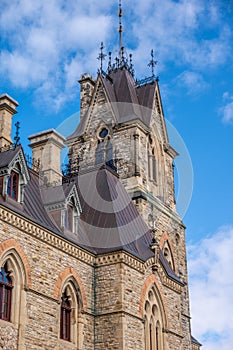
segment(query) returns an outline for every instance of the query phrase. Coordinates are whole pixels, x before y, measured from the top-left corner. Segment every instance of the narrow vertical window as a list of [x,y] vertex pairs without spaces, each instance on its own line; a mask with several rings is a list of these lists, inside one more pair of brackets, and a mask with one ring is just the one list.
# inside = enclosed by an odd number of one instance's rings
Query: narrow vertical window
[[157,181],[156,170],[156,159],[154,155],[153,155],[152,159],[152,163],[153,171],[152,170],[153,176],[153,180],[156,181]]
[[148,177],[151,178],[151,156],[148,150]]
[[11,278],[10,278],[5,265],[5,266],[1,268],[0,275],[0,319],[7,320],[5,321],[10,321],[11,311],[12,287],[13,288],[12,282]]
[[7,194],[12,198],[17,201],[18,199],[18,189],[19,179],[19,175],[13,171],[12,171],[9,178],[7,188]]
[[71,341],[71,303],[67,294],[67,293],[66,289],[62,296],[61,310],[60,323],[60,338],[64,340]]
[[73,232],[73,208],[72,206],[68,204],[67,207],[66,214],[66,216],[65,220],[66,218],[65,224],[66,228],[71,232]]
[[153,334],[152,323],[150,323],[149,330],[150,344],[150,350],[153,350]]
[[156,350],[159,350],[159,327],[157,323],[156,328]]

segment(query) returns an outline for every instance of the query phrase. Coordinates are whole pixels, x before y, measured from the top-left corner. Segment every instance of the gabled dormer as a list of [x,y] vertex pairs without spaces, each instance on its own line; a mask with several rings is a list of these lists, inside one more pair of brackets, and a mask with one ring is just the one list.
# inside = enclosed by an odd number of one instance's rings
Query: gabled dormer
[[30,179],[30,177],[27,166],[24,154],[22,148],[19,146],[14,149],[10,149],[6,151],[0,152],[0,194],[4,199],[4,200],[8,201],[12,203],[19,203],[23,204],[24,196],[24,191],[25,187]]
[[41,189],[41,194],[42,198],[45,208],[50,215],[53,220],[56,224],[63,232],[77,234],[78,232],[78,218],[81,212],[81,207],[76,186],[74,182],[70,183],[66,183],[60,186],[54,186],[46,187]]

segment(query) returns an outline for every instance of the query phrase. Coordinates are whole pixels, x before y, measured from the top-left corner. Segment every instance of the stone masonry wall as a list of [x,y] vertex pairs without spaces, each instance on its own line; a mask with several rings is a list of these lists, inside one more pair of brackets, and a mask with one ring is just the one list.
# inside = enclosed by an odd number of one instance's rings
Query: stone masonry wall
[[[59,280],[61,286],[64,281],[60,281],[59,277],[65,270],[67,278],[74,271],[79,276],[81,283],[81,287],[85,296],[85,301],[84,319],[83,350],[89,350],[93,349],[93,335],[94,323],[92,314],[93,304],[93,268],[89,265],[66,253],[57,247],[52,246],[47,243],[37,239],[5,222],[1,222],[0,231],[0,243],[15,240],[25,254],[28,264],[28,270],[30,268],[31,286],[26,288],[26,318],[22,321],[26,324],[25,339],[25,350],[48,349],[59,349],[59,334],[60,296],[56,290]],[[0,346],[5,350],[12,350],[17,348],[17,331],[14,324],[7,322],[1,321],[0,325],[1,329]],[[75,345],[67,344],[67,349],[73,350],[78,348]],[[9,341],[9,334],[12,334]],[[4,322],[4,327],[1,326]]]

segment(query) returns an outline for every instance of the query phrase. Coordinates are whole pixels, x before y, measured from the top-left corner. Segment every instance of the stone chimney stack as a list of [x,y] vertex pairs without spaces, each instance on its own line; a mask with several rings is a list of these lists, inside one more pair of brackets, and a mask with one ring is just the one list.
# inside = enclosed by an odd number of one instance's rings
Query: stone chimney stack
[[0,148],[2,148],[12,146],[13,142],[11,137],[12,125],[12,116],[17,113],[16,108],[18,104],[13,98],[6,94],[1,94],[0,97]]
[[80,83],[80,119],[82,118],[85,113],[85,111],[90,105],[91,100],[95,86],[95,82],[93,78],[90,73],[86,73],[82,75],[78,82]]
[[62,184],[61,161],[60,163],[61,154],[61,150],[64,146],[65,138],[61,135],[54,129],[50,129],[30,136],[28,138],[30,141],[29,147],[30,146],[32,150],[32,157],[34,161],[39,161],[41,170],[43,177],[44,184],[49,185],[57,186]]

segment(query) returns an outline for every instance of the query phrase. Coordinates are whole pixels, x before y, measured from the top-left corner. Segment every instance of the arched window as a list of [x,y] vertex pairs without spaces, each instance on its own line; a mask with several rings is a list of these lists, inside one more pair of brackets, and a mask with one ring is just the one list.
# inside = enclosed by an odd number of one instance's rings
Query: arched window
[[60,338],[61,342],[63,341],[67,341],[81,348],[83,339],[82,340],[83,325],[82,314],[81,316],[82,303],[81,294],[78,286],[75,280],[71,277],[65,284],[62,290],[61,294],[60,315]]
[[153,146],[153,141],[150,135],[149,134],[148,143],[148,149],[147,154],[148,160],[147,158],[148,168],[148,175],[149,179],[154,181],[157,182],[157,164],[155,154],[155,150]]
[[76,205],[73,195],[68,201],[67,205],[66,203],[66,208],[64,212],[64,222],[63,224],[65,229],[70,232],[75,233],[77,233],[78,229],[78,217],[79,213],[77,209],[77,203]]
[[163,314],[163,310],[162,305],[157,293],[155,286],[153,286],[147,294],[144,309],[144,326],[145,346],[145,350],[164,350],[164,335],[162,331],[162,326],[165,323]]
[[10,176],[8,180],[7,191],[8,196],[12,198],[17,201],[18,200],[18,196],[19,178],[19,174],[13,171],[12,170]]
[[10,321],[11,319],[11,312],[12,292],[13,286],[12,281],[7,270],[7,266],[6,264],[1,268],[0,275],[0,319],[7,320],[5,321]]
[[164,255],[172,269],[174,270],[174,261],[171,249],[169,244],[167,240],[164,243],[163,248],[162,250]]
[[71,341],[71,302],[70,297],[67,293],[67,289],[65,289],[65,291],[62,295],[61,307],[60,326],[60,338],[64,340]]

